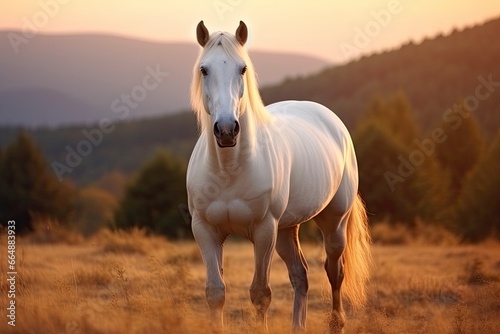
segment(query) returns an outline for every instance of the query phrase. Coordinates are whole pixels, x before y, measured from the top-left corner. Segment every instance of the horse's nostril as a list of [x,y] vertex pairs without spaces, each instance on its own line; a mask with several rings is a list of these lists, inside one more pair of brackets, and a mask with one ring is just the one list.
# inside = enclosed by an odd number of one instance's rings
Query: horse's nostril
[[239,122],[237,121],[235,121],[234,130],[233,128],[234,134],[235,136],[239,134],[240,129]]
[[215,136],[220,137],[221,135],[221,131],[219,127],[218,122],[215,122],[214,127],[214,134]]

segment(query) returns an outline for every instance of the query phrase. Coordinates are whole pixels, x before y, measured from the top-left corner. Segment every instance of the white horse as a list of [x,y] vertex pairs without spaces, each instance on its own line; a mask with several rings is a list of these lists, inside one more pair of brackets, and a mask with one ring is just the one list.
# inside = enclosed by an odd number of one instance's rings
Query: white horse
[[294,291],[293,314],[293,331],[304,331],[306,326],[307,293],[308,289],[307,264],[299,244],[298,231],[300,224],[313,218],[322,232],[327,256],[325,267],[332,291],[332,311],[328,330],[332,333],[342,333],[345,322],[345,314],[342,307],[341,292],[347,296],[353,306],[361,306],[366,299],[365,284],[368,278],[371,259],[365,208],[358,194],[358,173],[354,148],[347,129],[334,113],[322,105],[311,102],[286,101],[264,106],[259,94],[253,66],[246,51],[243,47],[247,39],[247,26],[241,21],[235,36],[224,32],[209,33],[202,20],[197,27],[197,40],[203,48],[194,68],[191,92],[191,101],[198,120],[201,133],[190,160],[187,175],[187,186],[193,233],[201,252],[206,269],[206,297],[210,310],[213,327],[218,332],[223,332],[223,307],[225,300],[225,284],[223,280],[223,244],[228,234],[238,234],[251,240],[254,244],[255,272],[250,288],[250,296],[262,329],[267,331],[267,311],[271,301],[271,289],[269,282],[271,260],[275,249],[286,264]]

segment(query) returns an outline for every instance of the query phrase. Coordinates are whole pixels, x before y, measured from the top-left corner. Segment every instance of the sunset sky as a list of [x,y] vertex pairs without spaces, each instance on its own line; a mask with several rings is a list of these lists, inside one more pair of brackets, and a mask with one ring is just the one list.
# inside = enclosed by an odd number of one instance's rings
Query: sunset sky
[[359,55],[396,47],[410,40],[419,41],[426,37],[432,37],[440,33],[448,33],[455,27],[461,28],[484,22],[485,20],[500,16],[500,0],[457,1],[453,0],[421,0],[317,1],[282,0],[278,1],[258,0],[201,0],[169,1],[147,0],[31,0],[13,1],[1,0],[0,30],[21,29],[31,26],[36,28],[39,33],[103,33],[159,41],[178,41],[195,42],[195,26],[202,18],[210,31],[221,30],[234,31],[240,19],[245,21],[249,28],[249,48],[260,50],[289,51],[316,56],[332,62],[344,62]]

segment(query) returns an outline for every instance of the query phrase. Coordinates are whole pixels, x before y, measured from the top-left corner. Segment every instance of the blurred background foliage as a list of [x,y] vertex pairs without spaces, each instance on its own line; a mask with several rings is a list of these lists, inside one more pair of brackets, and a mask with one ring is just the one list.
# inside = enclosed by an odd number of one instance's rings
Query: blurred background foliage
[[[265,103],[288,99],[304,99],[317,101],[331,108],[344,120],[352,134],[360,169],[360,192],[366,203],[371,223],[386,222],[422,229],[422,225],[433,225],[452,232],[465,241],[480,241],[493,235],[498,237],[500,229],[500,130],[500,63],[500,45],[497,41],[500,23],[499,18],[483,25],[424,41],[419,44],[409,43],[399,49],[362,58],[341,66],[334,66],[307,77],[291,78],[276,86],[262,88]],[[185,173],[188,159],[198,134],[195,118],[189,111],[171,116],[117,123],[112,133],[104,135],[103,141],[59,182],[51,166],[54,161],[65,163],[68,145],[74,149],[83,138],[82,131],[97,128],[96,124],[51,129],[47,128],[25,129],[17,127],[0,128],[0,214],[3,224],[9,219],[16,219],[19,230],[32,230],[35,221],[56,221],[87,236],[102,228],[125,229],[138,227],[173,238],[190,238],[191,234],[186,206]],[[465,99],[476,94],[476,87],[482,83],[479,77],[493,81],[487,98],[481,99],[477,109],[470,112],[461,104]],[[306,238],[316,238],[317,234],[309,223],[300,234]],[[449,111],[460,123],[452,122],[444,116]],[[445,140],[437,142],[433,139],[437,130]]]

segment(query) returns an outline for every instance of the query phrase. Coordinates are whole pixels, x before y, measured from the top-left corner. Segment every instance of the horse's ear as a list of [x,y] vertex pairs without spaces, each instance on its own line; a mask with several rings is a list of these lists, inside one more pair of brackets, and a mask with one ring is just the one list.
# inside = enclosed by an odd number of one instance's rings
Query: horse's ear
[[235,36],[237,40],[242,46],[246,43],[248,35],[248,30],[246,24],[242,21],[240,21],[238,28],[237,28]]
[[196,28],[197,40],[199,44],[203,47],[205,46],[208,41],[209,37],[209,33],[207,28],[205,26],[203,21],[204,20],[200,21]]

